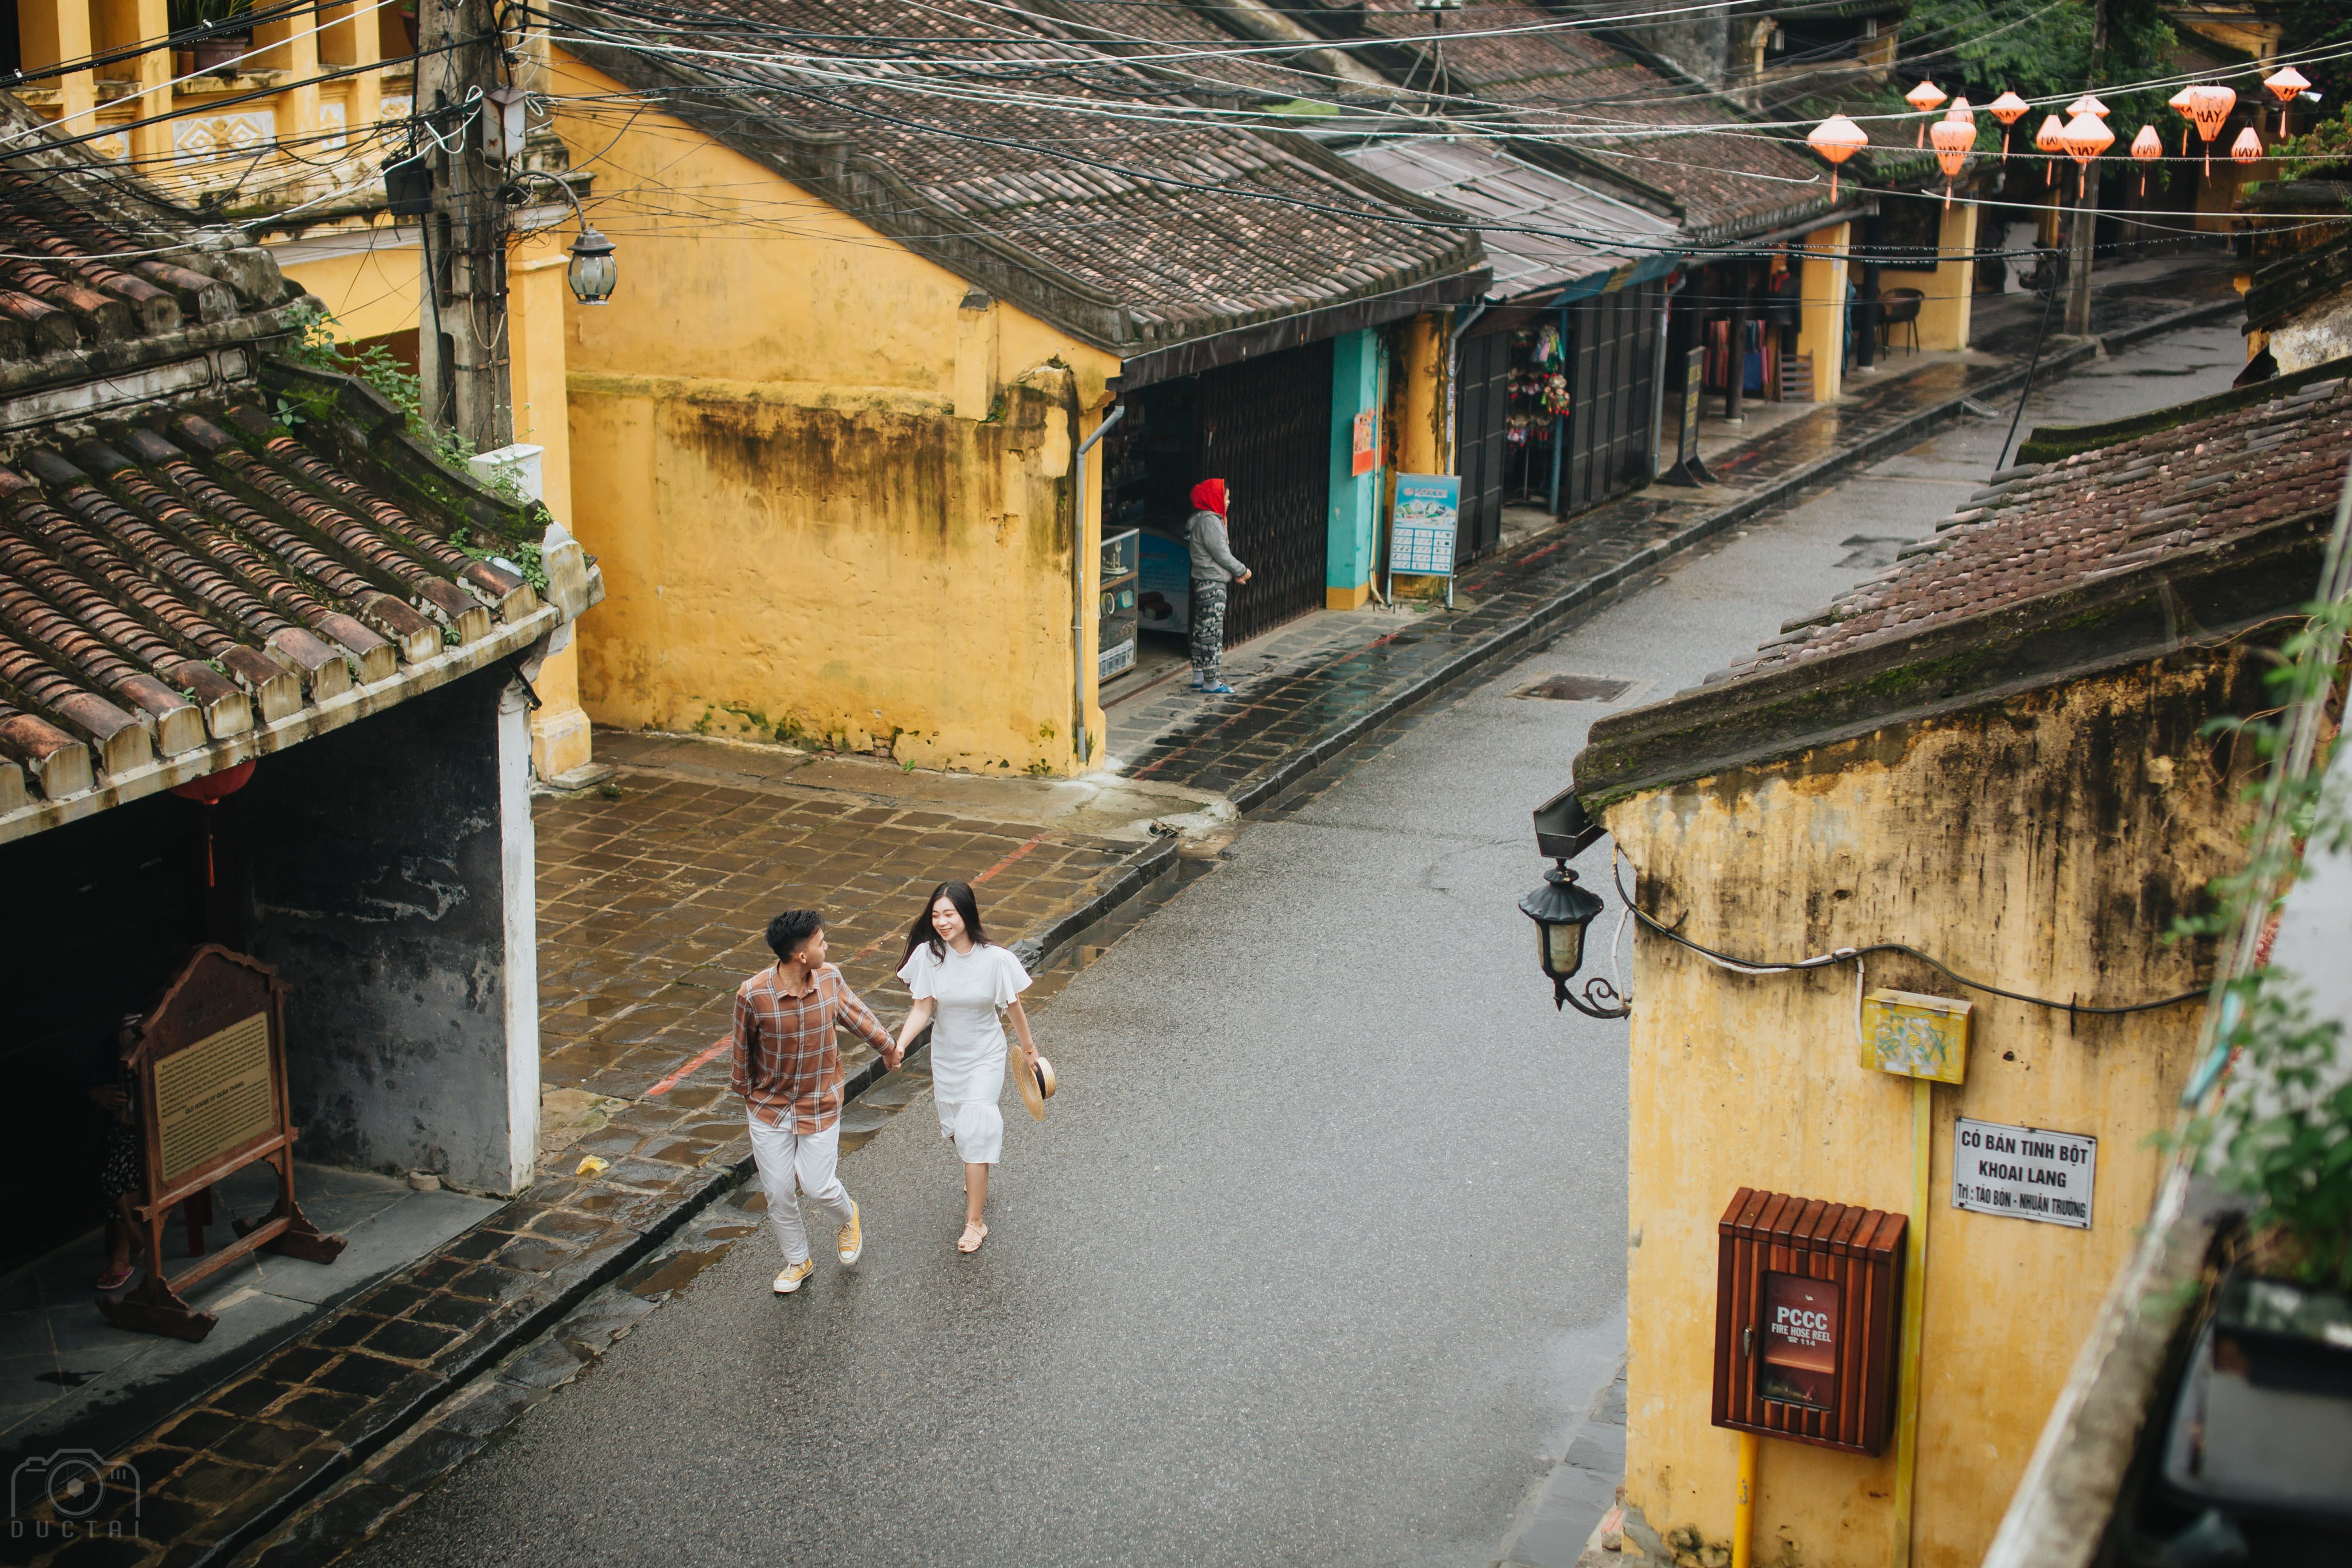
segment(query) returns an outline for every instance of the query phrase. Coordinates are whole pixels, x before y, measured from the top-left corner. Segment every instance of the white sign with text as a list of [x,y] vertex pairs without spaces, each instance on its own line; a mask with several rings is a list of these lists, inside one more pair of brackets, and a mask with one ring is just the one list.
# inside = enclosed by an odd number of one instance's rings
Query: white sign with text
[[2095,1137],[1959,1119],[1955,1123],[1953,1160],[1953,1206],[1965,1210],[2084,1228],[2090,1228],[2096,1152]]

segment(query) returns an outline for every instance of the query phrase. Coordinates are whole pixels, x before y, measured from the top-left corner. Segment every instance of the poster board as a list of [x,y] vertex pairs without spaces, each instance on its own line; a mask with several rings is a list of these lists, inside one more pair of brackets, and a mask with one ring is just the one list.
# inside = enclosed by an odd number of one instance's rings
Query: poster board
[[1390,536],[1389,570],[1392,576],[1397,574],[1453,577],[1459,521],[1461,481],[1456,476],[1398,475]]
[[[132,1209],[148,1239],[147,1268],[138,1283],[120,1298],[100,1297],[100,1312],[118,1326],[200,1342],[217,1319],[191,1308],[184,1291],[254,1251],[266,1249],[325,1264],[340,1255],[345,1240],[321,1234],[303,1215],[294,1196],[292,1148],[298,1134],[290,1121],[284,1040],[284,986],[272,966],[214,943],[193,952],[156,1005],[131,1029],[122,1059],[134,1079],[143,1160],[143,1197]],[[237,1237],[167,1278],[163,1272],[164,1223],[175,1205],[209,1190],[213,1184],[260,1160],[278,1171],[278,1201],[263,1219],[236,1225]]]

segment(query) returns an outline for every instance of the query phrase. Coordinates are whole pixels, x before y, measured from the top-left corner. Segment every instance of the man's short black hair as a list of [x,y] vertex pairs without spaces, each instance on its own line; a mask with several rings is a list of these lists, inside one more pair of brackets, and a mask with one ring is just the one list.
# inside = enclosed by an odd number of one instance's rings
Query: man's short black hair
[[774,916],[766,928],[766,942],[780,961],[790,961],[793,952],[811,937],[823,929],[824,923],[821,912],[814,910],[787,910]]

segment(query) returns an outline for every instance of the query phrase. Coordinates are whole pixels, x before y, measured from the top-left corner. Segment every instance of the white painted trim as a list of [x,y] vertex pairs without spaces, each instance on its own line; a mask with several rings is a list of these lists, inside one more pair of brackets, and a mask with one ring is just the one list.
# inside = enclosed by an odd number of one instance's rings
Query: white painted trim
[[519,1193],[530,1185],[535,1173],[540,1113],[539,991],[536,960],[535,838],[530,803],[530,736],[525,687],[516,680],[502,689],[498,709],[498,756],[504,947],[507,1116],[506,1192]]

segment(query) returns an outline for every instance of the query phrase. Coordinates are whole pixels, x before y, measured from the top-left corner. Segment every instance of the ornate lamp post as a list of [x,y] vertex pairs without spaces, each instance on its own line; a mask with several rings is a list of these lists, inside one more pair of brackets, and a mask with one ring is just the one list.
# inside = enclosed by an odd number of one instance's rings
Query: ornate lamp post
[[1587,927],[1605,909],[1601,899],[1580,885],[1575,873],[1559,858],[1541,887],[1527,895],[1518,907],[1538,927],[1540,969],[1553,982],[1556,1009],[1565,1004],[1593,1018],[1610,1020],[1630,1016],[1630,1006],[1606,977],[1590,976],[1580,992],[1570,988],[1583,962]]

